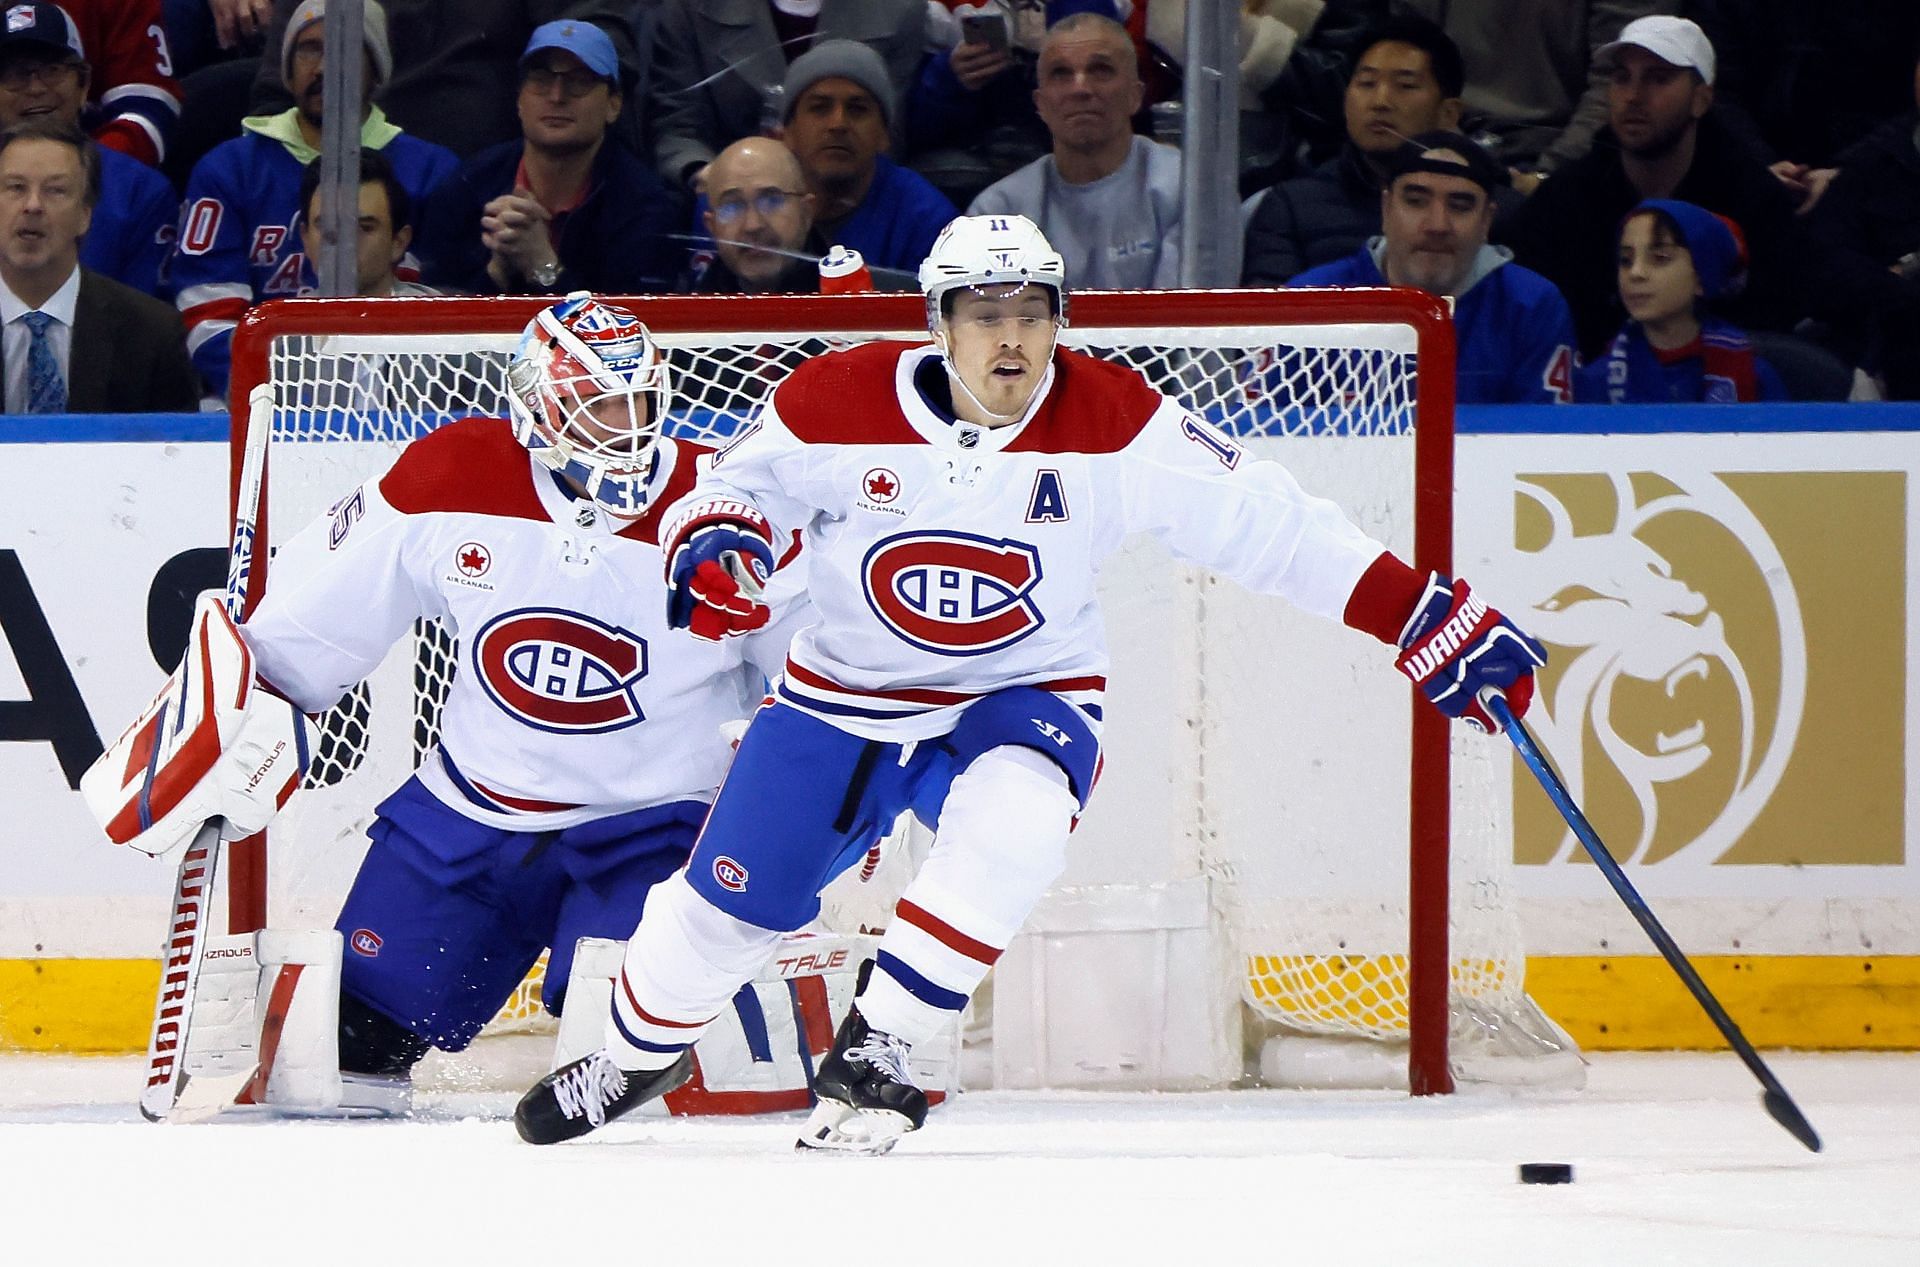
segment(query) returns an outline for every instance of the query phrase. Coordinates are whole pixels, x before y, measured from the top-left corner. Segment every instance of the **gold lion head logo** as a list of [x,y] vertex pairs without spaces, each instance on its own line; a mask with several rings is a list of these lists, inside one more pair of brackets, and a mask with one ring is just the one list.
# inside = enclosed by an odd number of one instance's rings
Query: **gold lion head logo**
[[[1520,545],[1513,597],[1524,625],[1550,647],[1535,731],[1621,860],[1648,864],[1679,855],[1712,864],[1740,839],[1777,787],[1798,730],[1805,700],[1806,653],[1799,606],[1788,572],[1764,525],[1719,476],[1615,473],[1607,475],[1527,476],[1517,484]],[[1562,862],[1578,854],[1577,842],[1566,832],[1548,856],[1520,848],[1523,862]]]

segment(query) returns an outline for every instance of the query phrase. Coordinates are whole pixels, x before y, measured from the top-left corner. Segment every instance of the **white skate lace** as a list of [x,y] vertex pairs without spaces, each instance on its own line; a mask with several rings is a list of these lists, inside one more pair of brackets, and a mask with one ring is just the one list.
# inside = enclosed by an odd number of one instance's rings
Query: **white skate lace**
[[896,1083],[912,1086],[916,1086],[908,1065],[909,1046],[904,1040],[880,1031],[869,1031],[868,1036],[858,1047],[850,1048],[846,1054],[849,1061],[859,1061],[877,1070]]
[[585,1063],[555,1080],[552,1089],[563,1117],[574,1119],[584,1114],[593,1127],[604,1125],[606,1108],[625,1093],[626,1074],[605,1055],[597,1055]]

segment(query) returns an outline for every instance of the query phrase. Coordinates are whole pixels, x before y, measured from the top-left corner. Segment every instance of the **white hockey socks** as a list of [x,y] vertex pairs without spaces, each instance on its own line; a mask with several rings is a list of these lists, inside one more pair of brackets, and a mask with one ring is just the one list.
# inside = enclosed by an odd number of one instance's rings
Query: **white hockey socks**
[[1023,747],[1003,746],[984,753],[953,781],[929,857],[902,896],[876,954],[876,968],[858,1005],[869,1025],[918,1046],[953,1024],[976,988],[1065,865],[1065,849],[1078,804],[1061,769],[1043,755]]
[[614,983],[612,1009],[606,1014],[605,1047],[615,1063],[628,1070],[654,1070],[668,1067],[703,1034],[741,986],[766,962],[783,934],[745,923],[717,909],[693,890],[682,871],[657,886],[650,893],[642,919],[628,945],[622,969]]

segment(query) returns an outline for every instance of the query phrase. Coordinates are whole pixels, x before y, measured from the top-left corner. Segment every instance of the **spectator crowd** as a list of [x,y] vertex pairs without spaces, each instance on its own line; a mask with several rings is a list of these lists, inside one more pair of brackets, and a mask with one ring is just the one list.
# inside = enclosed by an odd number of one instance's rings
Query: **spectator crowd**
[[[1241,205],[1244,286],[1411,286],[1446,298],[1458,325],[1458,398],[1467,402],[1920,398],[1920,6],[1847,0],[1238,0],[1241,148],[1238,186],[1216,193]],[[807,292],[821,287],[818,261],[834,246],[859,252],[879,289],[908,289],[934,238],[958,211],[1028,215],[1060,250],[1076,288],[1156,289],[1179,285],[1183,174],[1177,136],[1187,0],[363,0],[357,286],[361,295]],[[249,306],[316,290],[327,0],[64,0],[10,5],[0,37],[0,382],[9,412],[181,409],[225,400],[233,327]],[[115,362],[110,382],[89,349],[108,347]]]

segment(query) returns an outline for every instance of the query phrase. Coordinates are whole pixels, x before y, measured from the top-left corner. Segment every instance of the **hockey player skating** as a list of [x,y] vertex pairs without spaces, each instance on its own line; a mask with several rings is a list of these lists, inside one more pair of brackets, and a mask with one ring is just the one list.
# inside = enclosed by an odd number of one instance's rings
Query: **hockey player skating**
[[[655,885],[683,864],[731,754],[719,728],[745,716],[763,692],[762,654],[777,672],[786,644],[787,617],[759,637],[724,644],[668,635],[658,536],[662,510],[692,488],[701,447],[659,434],[670,391],[666,364],[646,327],[627,311],[578,294],[541,311],[525,330],[508,372],[512,417],[456,421],[409,445],[389,471],[351,491],[279,551],[261,604],[237,630],[213,597],[202,599],[187,663],[169,690],[206,683],[221,705],[184,734],[152,744],[148,726],[136,725],[89,777],[93,803],[111,837],[157,855],[184,843],[207,818],[224,815],[232,838],[263,827],[298,778],[283,757],[270,778],[255,778],[261,754],[302,748],[302,714],[326,710],[372,670],[418,618],[438,619],[459,637],[459,657],[436,746],[413,776],[377,806],[368,852],[335,924],[347,945],[339,979],[338,1058],[345,1108],[398,1109],[407,1104],[410,1070],[429,1048],[463,1049],[510,996],[544,947],[552,946],[544,1001],[558,1011],[577,937],[623,937]],[[781,605],[794,620],[805,612],[799,601]]]
[[1130,532],[1149,531],[1178,554],[1396,646],[1398,664],[1442,710],[1493,730],[1480,696],[1501,689],[1517,715],[1525,710],[1543,651],[1460,582],[1415,572],[1271,461],[1260,461],[1125,368],[1056,346],[1068,310],[1061,259],[1031,222],[1015,215],[957,218],[920,269],[933,345],[877,343],[814,358],[779,386],[755,422],[666,516],[670,622],[721,639],[765,619],[757,591],[791,531],[803,533],[817,623],[796,638],[774,702],[755,715],[687,869],[657,889],[630,943],[603,1050],[555,1072],[521,1099],[515,1123],[536,1144],[574,1137],[672,1087],[688,1068],[687,1050],[786,931],[814,917],[819,889],[908,807],[937,831],[929,857],[905,889],[864,986],[814,1081],[818,1102],[800,1146],[880,1153],[923,1122],[927,1100],[912,1079],[908,1053],[950,1024],[1064,865],[1066,839],[1096,780],[1107,659],[1095,584],[1097,566]]

